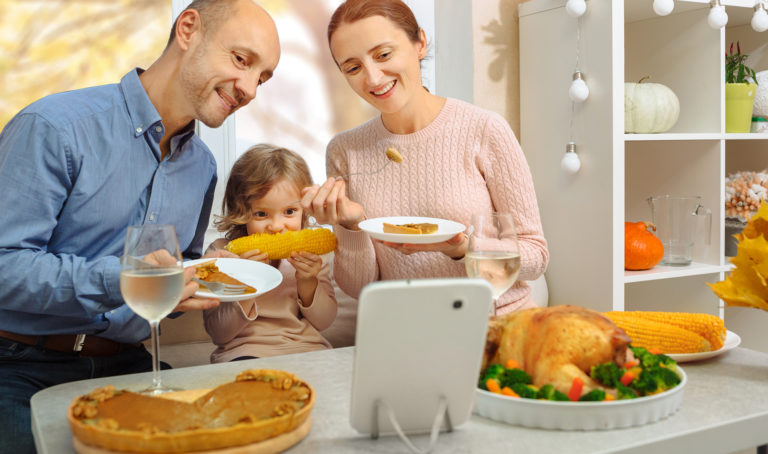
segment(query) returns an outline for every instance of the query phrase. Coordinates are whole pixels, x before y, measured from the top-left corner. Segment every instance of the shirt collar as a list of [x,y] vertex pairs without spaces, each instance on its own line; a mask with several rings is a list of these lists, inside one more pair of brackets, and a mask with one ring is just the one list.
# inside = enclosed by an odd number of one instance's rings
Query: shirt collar
[[156,123],[161,122],[161,118],[148,96],[139,78],[139,74],[145,70],[140,68],[136,68],[126,74],[121,80],[120,85],[126,104],[133,128],[134,134],[137,137],[141,135]]

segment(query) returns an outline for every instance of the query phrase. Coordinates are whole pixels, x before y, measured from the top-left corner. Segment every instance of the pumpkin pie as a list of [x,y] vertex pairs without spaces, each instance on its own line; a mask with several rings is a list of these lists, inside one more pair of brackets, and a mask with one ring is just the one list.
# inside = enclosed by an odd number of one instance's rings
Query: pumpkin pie
[[227,284],[241,285],[246,287],[241,293],[255,293],[256,289],[244,283],[221,271],[216,265],[216,260],[206,261],[195,266],[196,271],[195,273],[195,277],[201,280],[211,282],[215,282]]
[[144,395],[108,386],[96,389],[88,394],[75,398],[68,410],[67,417],[76,443],[108,451],[127,451],[141,453],[173,453],[222,449],[269,441],[274,438],[287,435],[309,425],[309,416],[315,401],[315,394],[312,387],[288,372],[277,370],[246,370],[238,375],[234,382],[221,385],[211,390],[182,391],[178,397],[168,393],[158,397]]
[[433,223],[417,223],[395,224],[383,222],[383,233],[408,234],[429,234],[437,232],[438,228],[438,225]]

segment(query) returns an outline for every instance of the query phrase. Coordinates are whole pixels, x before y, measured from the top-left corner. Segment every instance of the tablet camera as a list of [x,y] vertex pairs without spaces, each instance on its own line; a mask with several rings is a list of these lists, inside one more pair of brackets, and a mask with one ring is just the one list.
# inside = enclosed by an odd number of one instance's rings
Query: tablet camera
[[453,308],[455,309],[459,309],[463,306],[463,302],[461,300],[457,300],[453,302]]

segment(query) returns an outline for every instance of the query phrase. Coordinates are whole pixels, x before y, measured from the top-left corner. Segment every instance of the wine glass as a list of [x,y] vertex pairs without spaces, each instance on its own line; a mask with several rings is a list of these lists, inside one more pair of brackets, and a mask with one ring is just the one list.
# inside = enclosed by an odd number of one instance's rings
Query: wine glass
[[128,227],[123,255],[121,261],[120,289],[125,302],[136,314],[148,321],[150,325],[153,363],[153,384],[139,393],[154,395],[177,390],[162,386],[160,377],[158,335],[159,322],[173,310],[180,301],[185,283],[183,264],[180,248],[174,226],[170,225],[141,225]]
[[519,273],[521,264],[517,237],[514,225],[514,219],[512,213],[490,213],[492,214],[473,215],[471,224],[468,247],[465,258],[466,270],[469,277],[477,277],[485,279],[491,284],[493,291],[493,310],[494,316],[496,311],[496,303],[499,297],[516,283]]

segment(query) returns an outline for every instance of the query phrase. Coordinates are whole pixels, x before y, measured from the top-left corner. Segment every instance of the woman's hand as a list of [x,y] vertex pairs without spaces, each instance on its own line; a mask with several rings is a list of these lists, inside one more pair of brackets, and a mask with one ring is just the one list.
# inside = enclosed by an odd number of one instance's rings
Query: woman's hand
[[338,225],[351,230],[358,230],[357,224],[365,219],[363,207],[359,204],[350,200],[346,194],[346,182],[342,179],[330,178],[321,185],[315,185],[302,189],[301,207],[316,219],[319,224],[327,224]]
[[462,259],[465,255],[467,250],[468,236],[464,233],[460,233],[446,241],[437,243],[427,244],[396,243],[374,240],[379,243],[396,250],[404,254],[409,255],[415,252],[440,252],[453,259]]

